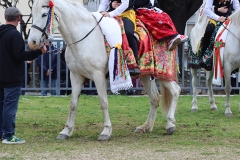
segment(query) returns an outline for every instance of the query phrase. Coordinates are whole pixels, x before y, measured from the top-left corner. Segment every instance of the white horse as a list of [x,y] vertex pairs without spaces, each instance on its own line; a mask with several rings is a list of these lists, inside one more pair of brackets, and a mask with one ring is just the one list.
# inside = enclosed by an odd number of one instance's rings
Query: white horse
[[[225,85],[226,100],[225,107],[226,107],[225,112],[225,116],[229,117],[233,116],[230,107],[230,101],[229,101],[231,89],[231,72],[236,69],[240,67],[240,32],[238,28],[240,27],[239,18],[240,20],[240,10],[236,10],[229,18],[231,21],[231,23],[229,27],[229,32],[226,38],[225,43],[226,41],[223,59],[224,63],[224,68],[223,66]],[[209,99],[211,107],[210,109],[213,110],[218,110],[217,106],[216,106],[214,97],[213,96],[212,84],[213,70],[211,71],[207,71],[206,74],[206,82],[208,87],[208,91]],[[197,69],[191,68],[192,78],[193,95],[192,106],[192,112],[194,112],[198,111],[197,101],[196,97],[197,85]],[[193,29],[190,38],[191,36],[191,44],[195,43],[196,45],[196,42],[192,42],[192,40],[197,41],[193,38],[199,39],[200,33],[203,32],[198,30],[199,26],[196,25]],[[205,19],[207,22],[206,15],[202,15],[204,16],[199,20],[201,21]],[[194,35],[194,31],[195,33],[197,32],[199,34]]]
[[[204,13],[205,0],[203,0],[203,3],[199,10],[199,15],[198,20],[195,26],[193,27],[191,32],[190,35],[191,44],[193,52],[196,53],[197,47],[199,42],[203,36],[207,25],[209,20],[208,16],[205,14]],[[190,69],[192,76],[192,80],[193,96],[191,112],[196,112],[198,111],[197,100],[197,84],[198,80],[197,75],[197,69],[195,68],[190,68]],[[208,91],[209,99],[211,107],[210,109],[213,110],[217,110],[217,105],[216,107],[214,96],[213,98],[212,81],[212,74],[214,74],[210,71],[206,71],[206,83],[208,87]]]
[[[100,101],[101,108],[103,112],[104,120],[104,128],[98,139],[99,140],[108,140],[112,133],[112,125],[109,116],[105,74],[108,72],[108,58],[104,43],[104,37],[99,27],[95,18],[84,8],[82,3],[78,1],[68,0],[52,0],[55,5],[54,11],[55,13],[54,27],[58,29],[68,45],[66,52],[66,59],[67,65],[71,71],[70,75],[72,87],[72,94],[68,119],[64,128],[57,137],[57,139],[67,139],[72,135],[74,128],[74,121],[75,117],[81,90],[85,78],[92,79],[95,83]],[[49,0],[35,0],[32,8],[33,24],[28,40],[29,47],[32,49],[39,49],[47,35],[44,28],[45,28],[47,21],[47,16],[49,12]],[[163,97],[163,106],[166,110],[167,115],[166,116],[167,120],[166,129],[167,134],[172,134],[175,129],[175,118],[174,116],[178,98],[181,89],[175,81],[170,82],[166,81],[162,81],[161,84],[162,85],[161,89],[163,92],[162,99]],[[155,80],[150,81],[149,76],[142,76],[141,80],[144,87],[149,96],[151,105],[148,117],[145,123],[141,126],[136,128],[135,132],[148,132],[152,131],[156,115],[156,111],[159,105],[160,97],[159,92],[156,86]],[[86,36],[82,41],[78,40]],[[89,34],[90,29],[94,30]],[[75,42],[77,43],[70,45]]]

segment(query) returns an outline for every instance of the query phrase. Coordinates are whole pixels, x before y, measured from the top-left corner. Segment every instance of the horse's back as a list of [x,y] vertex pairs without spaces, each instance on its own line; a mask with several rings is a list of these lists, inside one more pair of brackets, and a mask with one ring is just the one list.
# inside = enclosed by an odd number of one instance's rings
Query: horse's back
[[225,48],[224,53],[224,67],[226,63],[231,65],[233,69],[240,68],[240,41],[237,37],[240,33],[240,32],[238,28],[240,27],[235,25],[230,25],[229,32],[226,38]]

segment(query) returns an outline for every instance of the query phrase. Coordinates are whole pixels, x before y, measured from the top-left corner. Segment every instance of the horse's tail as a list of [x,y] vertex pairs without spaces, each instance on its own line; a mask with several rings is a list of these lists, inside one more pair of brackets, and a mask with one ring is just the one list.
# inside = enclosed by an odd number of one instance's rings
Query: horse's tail
[[[173,96],[171,94],[169,90],[170,89],[167,89],[161,82],[161,91],[162,99],[161,97],[162,103],[162,110],[164,115],[167,115],[168,111],[169,111],[170,105],[172,101]],[[176,68],[175,71],[176,82],[178,82],[178,71]],[[177,60],[176,63],[177,64]],[[175,65],[177,66],[179,65]]]

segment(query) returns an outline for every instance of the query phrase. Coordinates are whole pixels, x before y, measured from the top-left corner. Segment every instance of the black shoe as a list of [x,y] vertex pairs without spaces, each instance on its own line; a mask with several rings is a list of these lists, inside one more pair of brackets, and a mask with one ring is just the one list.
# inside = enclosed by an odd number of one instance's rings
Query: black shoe
[[140,74],[140,72],[139,68],[130,68],[129,70],[130,76],[136,76]]

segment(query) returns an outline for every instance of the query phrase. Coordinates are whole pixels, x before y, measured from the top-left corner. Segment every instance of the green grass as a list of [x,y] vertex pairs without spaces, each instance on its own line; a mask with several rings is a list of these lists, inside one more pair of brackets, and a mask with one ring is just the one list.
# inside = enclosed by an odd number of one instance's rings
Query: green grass
[[[75,128],[73,134],[68,140],[64,141],[55,140],[55,138],[64,127],[69,111],[70,97],[42,97],[28,96],[20,97],[19,106],[16,123],[16,135],[26,140],[26,144],[22,145],[6,145],[0,144],[0,159],[6,160],[15,159],[93,159],[150,159],[140,154],[130,154],[124,158],[124,155],[132,150],[139,153],[164,156],[175,151],[180,155],[183,151],[189,154],[196,152],[201,157],[218,156],[226,152],[233,154],[237,157],[240,156],[240,144],[239,119],[240,115],[239,106],[239,102],[240,96],[231,96],[230,99],[233,117],[227,119],[224,115],[225,107],[225,97],[215,97],[216,103],[218,107],[218,111],[210,111],[210,107],[208,97],[199,97],[198,100],[199,111],[195,113],[190,112],[191,106],[192,96],[180,96],[177,109],[175,116],[176,120],[176,131],[170,136],[165,134],[166,119],[162,116],[160,104],[152,133],[138,134],[133,133],[136,127],[141,125],[146,121],[150,107],[148,97],[144,96],[136,97],[120,96],[108,95],[110,116],[113,127],[113,132],[110,141],[106,142],[100,142],[96,141],[103,128],[103,115],[99,103],[98,97],[82,95],[80,98],[75,121]],[[113,158],[111,153],[120,156]],[[14,149],[14,154],[11,153]],[[180,156],[180,159],[185,156]],[[227,149],[221,148],[226,147]],[[223,155],[228,156],[228,154]]]

